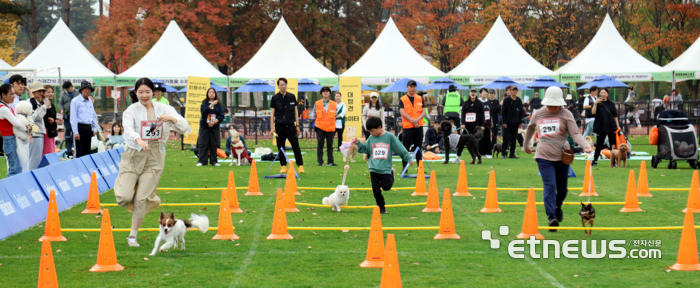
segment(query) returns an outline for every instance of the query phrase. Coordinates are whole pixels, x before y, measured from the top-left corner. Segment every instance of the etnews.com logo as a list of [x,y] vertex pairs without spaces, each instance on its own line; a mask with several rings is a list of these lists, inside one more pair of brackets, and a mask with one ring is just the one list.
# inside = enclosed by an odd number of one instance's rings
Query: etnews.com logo
[[[629,258],[634,259],[661,259],[662,253],[661,249],[657,248],[632,248],[631,245],[634,247],[661,247],[661,240],[635,240],[631,241],[623,240],[567,240],[561,243],[557,240],[537,240],[534,235],[527,239],[519,239],[511,240],[507,247],[508,254],[513,258],[526,258],[525,248],[529,247],[529,256],[534,259],[547,258],[553,258],[557,259],[562,258],[575,259],[579,258],[592,259],[606,258],[615,259]],[[495,250],[500,249],[501,245],[500,240],[492,239],[490,230],[482,230],[482,240],[490,241],[490,247]],[[504,236],[509,236],[509,226],[500,226],[499,231],[499,235]]]

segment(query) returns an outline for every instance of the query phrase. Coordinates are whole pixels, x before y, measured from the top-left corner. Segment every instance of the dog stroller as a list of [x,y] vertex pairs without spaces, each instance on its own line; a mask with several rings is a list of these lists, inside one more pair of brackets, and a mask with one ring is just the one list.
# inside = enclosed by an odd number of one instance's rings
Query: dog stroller
[[652,156],[651,164],[653,168],[657,168],[658,164],[665,160],[669,160],[668,169],[677,169],[677,160],[684,160],[688,162],[691,168],[695,169],[698,168],[698,146],[697,139],[694,127],[690,123],[685,113],[678,110],[667,110],[660,113],[657,124],[658,131],[657,154]]

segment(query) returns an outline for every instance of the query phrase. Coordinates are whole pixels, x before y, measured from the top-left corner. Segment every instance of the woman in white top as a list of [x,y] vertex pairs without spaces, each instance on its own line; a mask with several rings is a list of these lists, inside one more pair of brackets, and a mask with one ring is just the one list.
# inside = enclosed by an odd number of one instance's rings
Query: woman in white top
[[126,148],[125,152],[121,155],[122,159],[118,176],[115,182],[115,196],[118,204],[133,213],[132,218],[131,233],[127,239],[130,247],[138,247],[136,236],[146,214],[160,205],[160,199],[155,192],[164,168],[164,156],[160,148],[162,142],[168,141],[166,135],[171,128],[180,133],[186,133],[189,127],[188,122],[175,111],[173,107],[152,100],[155,89],[151,80],[147,78],[142,78],[136,81],[134,90],[130,92],[132,103],[123,114],[124,137]]
[[341,102],[342,98],[341,92],[335,90],[334,95],[335,93],[336,111],[337,111],[336,116],[336,132],[338,140],[337,148],[339,152],[341,144],[342,146],[343,135],[345,127],[345,121],[346,121],[345,117],[347,110],[345,103]]
[[9,84],[2,84],[0,87],[0,133],[3,139],[3,149],[7,163],[8,173],[8,177],[10,177],[22,173],[22,168],[17,151],[17,141],[13,129],[15,128],[24,132],[28,131],[28,127],[25,127],[15,116],[14,109],[10,106],[14,101],[15,94],[11,85]]
[[[386,129],[384,108],[381,105],[379,101],[379,96],[377,92],[371,92],[370,97],[370,102],[366,104],[363,109],[362,118],[362,124],[364,128],[367,120],[372,117],[380,118],[382,122],[382,129]],[[369,132],[365,127],[364,131],[365,138],[369,138]]]

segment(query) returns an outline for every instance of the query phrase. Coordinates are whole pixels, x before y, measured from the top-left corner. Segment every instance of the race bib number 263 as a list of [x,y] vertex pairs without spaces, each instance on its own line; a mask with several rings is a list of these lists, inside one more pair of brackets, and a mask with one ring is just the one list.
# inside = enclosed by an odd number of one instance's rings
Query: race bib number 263
[[389,152],[390,145],[386,143],[376,143],[372,144],[372,159],[388,159],[390,151]]

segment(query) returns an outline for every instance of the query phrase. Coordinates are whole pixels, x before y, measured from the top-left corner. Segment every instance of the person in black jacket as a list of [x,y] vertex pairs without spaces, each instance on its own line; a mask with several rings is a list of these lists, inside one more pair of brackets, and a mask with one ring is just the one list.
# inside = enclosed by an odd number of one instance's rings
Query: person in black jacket
[[620,129],[618,118],[618,112],[616,108],[615,103],[608,98],[608,93],[607,88],[599,88],[599,98],[595,100],[594,104],[591,109],[591,113],[595,116],[595,121],[593,125],[593,130],[596,135],[596,149],[594,155],[594,159],[591,165],[593,166],[597,166],[597,161],[603,148],[606,137],[608,138],[611,150],[616,148],[616,140],[617,138],[615,132]]
[[515,154],[515,150],[519,127],[526,115],[521,99],[517,97],[518,89],[514,84],[506,88],[506,92],[509,96],[503,100],[502,114],[503,124],[503,133],[502,157],[506,159],[506,151],[510,145],[510,154],[508,158],[519,159]]
[[[497,144],[497,137],[499,132],[500,126],[500,121],[499,117],[501,110],[501,106],[497,98],[493,89],[489,90],[489,99],[487,103],[491,114],[491,118],[493,123],[491,131],[491,141],[490,145],[489,150],[492,150],[494,145]],[[485,136],[489,136],[486,133]]]
[[[425,145],[423,148],[424,151],[431,151],[437,153],[442,149],[443,145],[443,138],[439,132],[440,128],[440,121],[435,121],[433,127],[428,129],[425,135]],[[431,146],[437,145],[435,148],[431,148]]]
[[542,107],[541,102],[542,100],[539,96],[539,91],[535,91],[534,94],[533,99],[530,100],[530,109],[532,109],[528,111],[533,112],[538,109]]
[[484,128],[484,106],[482,101],[477,98],[477,92],[476,88],[471,88],[469,97],[464,103],[461,110],[461,117],[462,123],[461,128],[469,134],[476,134],[476,127],[481,127],[482,131]]
[[220,127],[219,123],[223,122],[224,118],[224,111],[223,106],[219,103],[217,94],[214,88],[209,88],[206,93],[207,97],[203,101],[200,108],[201,113],[199,133],[197,144],[199,161],[196,166],[200,166],[207,165],[207,159],[211,165],[220,166],[217,160],[217,150],[220,145]]
[[276,81],[280,91],[270,99],[271,116],[271,133],[275,138],[278,150],[278,159],[281,165],[280,175],[287,172],[287,162],[286,157],[281,149],[285,147],[286,141],[289,141],[295,156],[295,163],[298,167],[297,173],[305,173],[303,166],[303,157],[300,148],[298,138],[301,134],[299,126],[299,116],[296,95],[287,91],[287,78],[280,78]]
[[491,108],[488,103],[490,101],[487,99],[488,95],[488,90],[482,87],[479,92],[481,97],[480,99],[483,104],[484,108],[484,128],[483,130],[484,136],[479,140],[478,147],[479,154],[483,156],[487,159],[491,159],[492,150],[491,137],[491,133],[493,126],[492,116],[490,110]]

